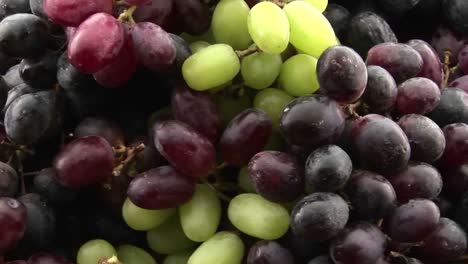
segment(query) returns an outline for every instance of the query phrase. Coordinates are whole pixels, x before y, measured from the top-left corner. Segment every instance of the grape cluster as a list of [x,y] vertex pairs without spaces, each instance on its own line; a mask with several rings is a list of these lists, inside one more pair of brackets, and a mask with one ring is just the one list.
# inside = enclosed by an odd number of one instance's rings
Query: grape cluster
[[423,264],[459,264],[468,261],[468,1],[459,0],[283,0],[0,0],[0,103],[3,120],[0,124],[0,264]]

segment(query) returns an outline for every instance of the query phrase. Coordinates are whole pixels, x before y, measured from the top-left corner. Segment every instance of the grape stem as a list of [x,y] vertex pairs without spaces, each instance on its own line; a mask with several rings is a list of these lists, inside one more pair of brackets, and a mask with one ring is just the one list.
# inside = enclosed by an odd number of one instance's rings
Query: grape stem
[[445,50],[444,53],[444,78],[443,87],[447,87],[451,72],[450,65],[450,58],[452,54],[453,53],[449,50]]
[[360,101],[357,102],[353,104],[346,105],[344,111],[345,109],[345,113],[346,113],[350,116],[354,118],[360,118],[360,116],[357,112],[356,110],[361,106],[362,102]]
[[248,49],[244,50],[237,50],[235,51],[237,55],[239,58],[243,58],[250,55],[262,51],[256,46],[252,46],[254,47],[249,47]]
[[269,0],[280,7],[283,7],[289,3],[294,1],[296,0]]
[[126,9],[119,15],[118,20],[121,21],[126,21],[133,25],[136,24],[136,23],[133,18],[133,14],[136,10],[137,6],[130,6],[130,7]]
[[126,157],[118,166],[114,168],[113,173],[114,176],[118,176],[121,175],[122,172],[128,169],[129,165],[134,161],[138,154],[146,148],[145,144],[141,143],[141,144],[135,147],[132,147],[128,148],[128,151]]

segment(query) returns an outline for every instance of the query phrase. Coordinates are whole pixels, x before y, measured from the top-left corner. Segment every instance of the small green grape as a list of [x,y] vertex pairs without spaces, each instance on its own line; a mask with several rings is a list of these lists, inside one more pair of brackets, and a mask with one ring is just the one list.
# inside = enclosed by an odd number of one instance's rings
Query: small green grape
[[202,49],[196,53],[191,55],[184,63],[182,67],[182,73],[185,80],[190,87],[195,90],[200,91],[208,90],[224,84],[233,79],[240,70],[240,62],[238,56],[230,46],[225,44],[215,44]]
[[252,88],[257,89],[264,89],[270,86],[275,81],[279,74],[281,69],[282,62],[281,55],[277,54],[270,54],[262,52],[257,52],[246,57],[242,59],[241,66],[241,73],[246,85]]
[[319,9],[320,12],[324,12],[328,5],[328,0],[304,0],[307,2],[311,4],[318,9]]
[[158,210],[150,210],[141,208],[132,203],[130,199],[127,198],[124,203],[122,208],[122,212],[123,218],[129,227],[135,230],[142,231],[147,231],[156,227],[164,222],[176,212],[175,208],[166,209]]
[[255,5],[250,11],[248,18],[248,30],[255,44],[263,51],[267,53],[279,54],[287,48],[289,42],[290,32],[290,28],[287,16],[285,14],[282,9],[272,2],[264,1]]
[[255,187],[254,186],[248,173],[248,168],[249,167],[245,166],[241,168],[238,175],[238,183],[240,188],[244,191],[250,193],[256,193]]
[[117,253],[118,259],[124,264],[157,264],[157,263],[151,255],[144,250],[138,247],[130,245],[123,245],[119,247],[118,246]]
[[202,49],[203,49],[211,45],[211,44],[205,41],[194,41],[196,42],[192,42],[189,46],[192,53],[192,54],[196,53]]
[[222,231],[216,234],[208,240],[201,244],[194,252],[189,259],[187,264],[240,264],[244,255],[244,246],[242,240],[236,235],[234,233]]
[[273,88],[269,88],[261,91],[257,94],[254,100],[254,107],[262,110],[268,114],[271,119],[273,123],[273,127],[278,130],[280,121],[281,115],[288,103],[290,103],[294,98],[287,93],[285,91]]
[[167,256],[164,260],[163,264],[187,264],[188,261],[190,257],[193,253],[193,251],[186,251],[188,252],[184,252]]
[[244,0],[222,0],[217,4],[213,14],[211,25],[214,37],[217,43],[222,43],[227,44],[238,50],[242,50],[248,48],[252,41],[248,31],[247,22],[248,16],[250,9]]
[[311,95],[319,89],[319,85],[316,73],[317,63],[317,59],[309,55],[303,54],[299,54],[290,58],[284,62],[280,74],[279,81],[280,87],[286,91],[289,94],[293,96],[300,96]]
[[106,260],[111,258],[117,256],[117,252],[113,246],[108,242],[104,240],[100,239],[94,239],[96,240],[91,240],[82,245],[78,251],[77,256],[77,264],[96,264],[100,261]]

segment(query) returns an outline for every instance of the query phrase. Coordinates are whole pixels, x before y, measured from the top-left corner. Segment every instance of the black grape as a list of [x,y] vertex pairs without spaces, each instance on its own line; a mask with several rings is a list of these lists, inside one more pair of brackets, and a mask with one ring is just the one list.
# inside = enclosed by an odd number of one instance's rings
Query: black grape
[[0,20],[3,19],[8,16],[19,13],[29,13],[31,12],[29,2],[29,0],[1,0],[0,3]]
[[363,94],[361,100],[365,105],[366,109],[371,113],[382,113],[391,109],[395,105],[397,97],[398,92],[396,82],[388,71],[383,68],[379,66],[373,65],[367,66],[368,78],[367,85]]
[[25,83],[23,83],[14,87],[8,91],[7,99],[5,103],[3,108],[3,112],[7,112],[6,111],[13,101],[14,101],[21,96],[27,94],[33,93],[38,91],[29,85]]
[[442,5],[445,17],[451,26],[459,32],[464,34],[468,34],[468,2],[463,0],[444,0]]
[[11,66],[7,71],[4,76],[3,75],[4,80],[9,88],[10,89],[20,84],[23,84],[24,82],[20,75],[19,68],[20,68],[20,64],[18,62],[18,64]]
[[339,39],[344,39],[347,27],[351,18],[351,13],[344,7],[340,5],[332,3],[330,3],[327,7],[323,14],[325,16],[332,26],[335,32]]
[[67,187],[63,185],[58,181],[55,170],[52,168],[46,168],[42,169],[38,175],[34,177],[33,184],[33,190],[39,194],[44,198],[50,203],[56,206],[68,205],[75,201],[78,197],[78,191]]
[[437,107],[431,112],[427,116],[435,122],[441,127],[445,126],[452,123],[468,123],[468,94],[462,90],[457,88],[447,88],[441,90],[441,98],[439,103]]
[[19,184],[19,178],[17,173],[11,166],[6,163],[0,162],[0,197],[14,197],[16,194],[18,190]]
[[259,241],[254,244],[250,249],[248,253],[247,260],[246,264],[258,264],[262,263],[279,264],[294,264],[295,262],[294,258],[290,251],[282,246],[278,243],[274,241],[268,241],[262,240],[264,241]]
[[95,82],[92,75],[81,73],[69,62],[66,51],[59,58],[57,62],[57,78],[58,84],[62,87],[67,90],[76,90],[83,89],[95,85]]
[[43,56],[39,58],[35,59],[22,59],[19,70],[21,78],[28,84],[35,88],[40,89],[47,89],[51,88],[56,82],[56,77],[58,54],[57,52],[48,52]]

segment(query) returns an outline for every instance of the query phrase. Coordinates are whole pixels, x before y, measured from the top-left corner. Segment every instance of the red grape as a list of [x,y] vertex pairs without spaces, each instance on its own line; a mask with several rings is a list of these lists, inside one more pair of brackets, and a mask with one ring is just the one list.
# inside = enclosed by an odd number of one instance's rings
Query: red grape
[[72,262],[60,256],[45,252],[40,252],[42,253],[37,253],[31,256],[28,260],[28,264],[72,264]]
[[194,35],[200,35],[207,31],[211,24],[211,13],[209,7],[200,0],[174,0],[174,6],[176,14],[176,18],[181,19],[184,24],[184,28],[187,33]]
[[464,76],[458,78],[453,81],[449,84],[449,87],[453,87],[458,88],[468,93],[468,75],[464,75]]
[[79,1],[71,0],[44,0],[43,7],[44,11],[50,19],[54,22],[63,26],[67,26],[76,27],[78,26],[89,17],[94,14],[101,12],[111,14],[113,7],[113,0],[83,0]]
[[23,236],[26,228],[26,209],[24,205],[20,202],[12,198],[4,197],[0,197],[0,254],[3,255],[10,250],[12,250]]
[[441,163],[447,166],[457,166],[468,162],[468,125],[463,123],[456,123],[445,126],[443,130],[446,141],[446,147],[443,155],[441,158]]
[[274,241],[268,241],[262,240],[264,241],[259,241],[254,244],[250,249],[248,253],[247,260],[246,264],[251,264],[270,263],[292,264],[296,263],[294,258],[290,251],[282,246],[278,243]]
[[439,103],[441,94],[438,85],[429,79],[420,77],[415,77],[417,78],[412,78],[404,82],[398,86],[398,94],[396,104],[398,111],[402,114],[420,114],[422,115],[432,111]]
[[138,7],[133,15],[136,22],[151,22],[161,26],[162,24],[171,13],[173,6],[173,0],[153,0],[144,2],[146,3],[139,8]]
[[442,64],[439,57],[436,51],[426,42],[422,40],[410,40],[407,44],[416,50],[421,56],[423,60],[423,67],[421,71],[418,75],[418,77],[424,77],[429,79],[433,81],[440,87],[444,78],[444,74]]

